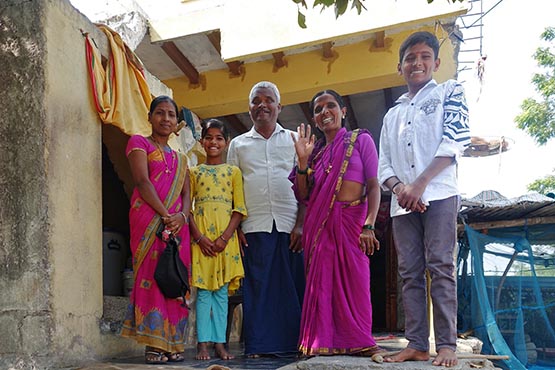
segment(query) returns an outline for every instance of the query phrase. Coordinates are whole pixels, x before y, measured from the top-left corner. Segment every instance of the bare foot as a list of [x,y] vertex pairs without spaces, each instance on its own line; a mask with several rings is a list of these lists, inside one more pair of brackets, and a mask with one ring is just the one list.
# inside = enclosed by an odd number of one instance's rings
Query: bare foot
[[224,343],[215,343],[215,354],[223,360],[230,360],[236,358],[226,350]]
[[261,355],[257,354],[251,354],[247,355],[247,358],[252,359],[257,359],[261,357]]
[[430,357],[428,352],[422,351],[418,351],[414,349],[410,348],[406,348],[396,355],[389,357],[384,357],[384,362],[395,362],[416,361],[427,361]]
[[208,351],[207,342],[199,342],[197,345],[197,352],[196,359],[199,360],[210,360],[211,358]]
[[456,353],[452,350],[448,348],[440,348],[437,355],[435,358],[432,362],[433,365],[438,366],[452,367],[456,365],[457,365],[458,361]]

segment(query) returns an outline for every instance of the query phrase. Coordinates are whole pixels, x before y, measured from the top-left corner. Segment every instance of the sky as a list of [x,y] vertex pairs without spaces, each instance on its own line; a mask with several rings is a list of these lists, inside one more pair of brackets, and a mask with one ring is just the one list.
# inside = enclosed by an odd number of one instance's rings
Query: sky
[[[482,54],[487,55],[482,92],[476,74],[475,64],[471,69],[460,73],[458,79],[465,87],[470,114],[471,135],[492,138],[504,136],[510,139],[510,149],[503,154],[479,158],[462,158],[459,162],[459,186],[463,197],[472,197],[484,190],[495,190],[509,198],[517,197],[528,193],[527,185],[535,180],[555,172],[555,138],[543,146],[538,146],[529,135],[516,127],[515,118],[521,111],[520,106],[523,100],[529,97],[538,97],[531,81],[533,74],[540,71],[533,57],[534,52],[541,44],[540,35],[547,26],[555,26],[555,0],[504,0],[483,17],[483,45]],[[500,0],[483,0],[485,12]],[[462,31],[469,35],[475,31]],[[458,60],[463,60],[466,56],[460,55]]]

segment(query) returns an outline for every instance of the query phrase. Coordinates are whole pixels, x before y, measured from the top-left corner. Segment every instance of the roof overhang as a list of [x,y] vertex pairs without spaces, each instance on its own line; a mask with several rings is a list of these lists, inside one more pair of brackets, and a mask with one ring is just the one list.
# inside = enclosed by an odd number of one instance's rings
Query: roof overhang
[[[297,5],[292,1],[258,0],[185,0],[173,2],[174,8],[164,8],[165,18],[152,16],[153,9],[146,9],[150,14],[150,45],[161,47],[174,63],[184,56],[185,62],[172,75],[167,73],[162,79],[173,91],[178,104],[186,106],[204,118],[238,113],[248,110],[247,97],[252,85],[262,80],[270,80],[279,86],[283,104],[306,102],[317,91],[331,87],[345,95],[404,85],[403,81],[397,72],[399,46],[408,35],[417,30],[428,30],[435,33],[442,43],[440,54],[442,65],[435,78],[440,81],[456,76],[457,44],[451,42],[449,34],[457,16],[467,12],[468,3],[438,1],[428,4],[411,0],[381,1],[366,4],[368,9],[359,15],[352,9],[336,20],[332,8],[322,11],[318,8],[305,10],[308,28],[302,30],[297,23]],[[145,0],[140,0],[142,7],[153,6]],[[145,63],[152,72],[154,63]]]

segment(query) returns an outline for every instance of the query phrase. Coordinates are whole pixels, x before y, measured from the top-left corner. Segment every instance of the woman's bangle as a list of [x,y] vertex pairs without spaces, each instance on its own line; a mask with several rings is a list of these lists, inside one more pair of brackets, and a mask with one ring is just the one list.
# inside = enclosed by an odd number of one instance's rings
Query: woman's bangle
[[190,223],[187,221],[189,221],[187,216],[186,216],[184,212],[180,212],[180,213],[183,217],[186,225],[187,224]]
[[219,238],[227,244],[228,240],[227,240],[222,236],[224,235],[220,235]]
[[205,235],[201,234],[198,239],[194,240],[194,243],[199,244],[199,243],[202,239],[204,236]]
[[397,194],[394,192],[395,187],[400,184],[402,184],[402,181],[397,181],[391,188],[391,192],[392,190],[393,194]]
[[374,225],[370,224],[366,224],[361,228],[364,230],[375,230],[375,229]]
[[310,168],[308,166],[305,170],[301,170],[298,166],[297,164],[296,167],[296,173],[302,175],[307,175],[309,171]]

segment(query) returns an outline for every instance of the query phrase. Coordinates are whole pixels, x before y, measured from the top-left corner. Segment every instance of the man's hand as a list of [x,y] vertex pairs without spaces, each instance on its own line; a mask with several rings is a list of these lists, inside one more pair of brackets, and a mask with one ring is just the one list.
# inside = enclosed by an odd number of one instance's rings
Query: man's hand
[[290,235],[290,242],[289,249],[295,253],[299,253],[303,251],[302,239],[303,231],[302,226],[295,226],[292,231]]
[[406,184],[399,184],[397,187],[398,190],[396,194],[399,205],[406,210],[409,211],[422,213],[426,211],[426,205],[422,202],[421,198],[423,193],[424,193],[425,187],[419,187],[416,183]]
[[245,236],[240,227],[238,227],[237,230],[237,235],[239,240],[239,244],[241,256],[245,257],[244,256],[244,249],[242,248],[248,248],[248,244]]

